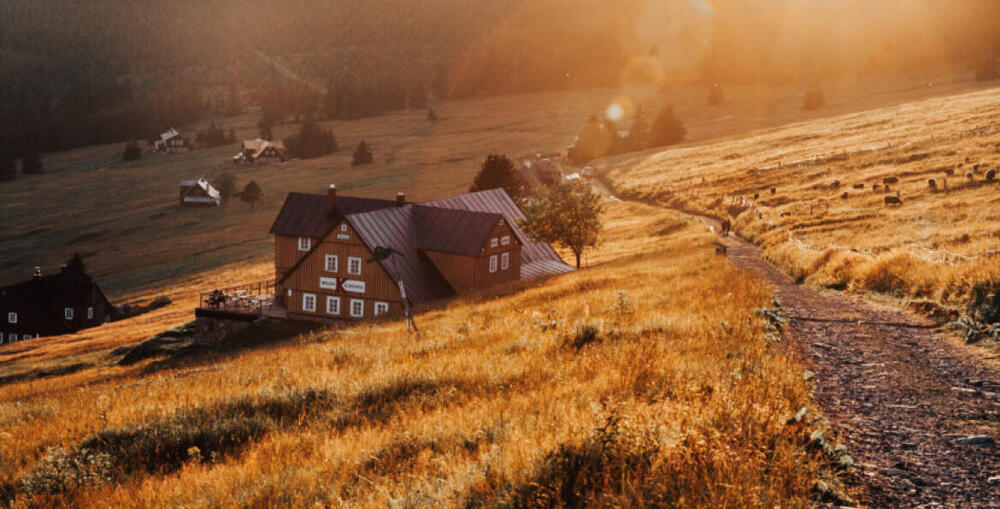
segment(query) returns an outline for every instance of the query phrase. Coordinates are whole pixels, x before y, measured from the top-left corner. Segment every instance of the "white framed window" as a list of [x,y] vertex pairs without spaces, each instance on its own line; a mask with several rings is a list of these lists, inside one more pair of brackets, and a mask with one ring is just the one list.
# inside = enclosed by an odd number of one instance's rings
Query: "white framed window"
[[8,312],[8,323],[15,324],[17,323],[18,317],[17,313],[15,312]]
[[497,270],[497,255],[491,255],[489,259],[489,272],[494,274]]
[[64,318],[67,320],[72,320],[74,317],[74,309],[70,307],[66,307],[65,309],[64,307]]
[[360,299],[351,299],[350,304],[350,316],[359,318],[364,316],[364,301]]
[[315,312],[316,308],[316,295],[309,293],[303,293],[302,298],[302,305],[303,311],[310,312]]
[[501,246],[506,246],[510,244],[510,237],[509,235],[505,235],[501,237],[500,242]]
[[92,307],[88,307],[87,310],[87,318],[88,320],[92,320],[94,317],[94,308]]
[[342,223],[344,224],[341,224],[340,229],[341,232],[347,232],[348,230],[348,226],[346,223]]
[[495,248],[498,247],[499,243],[498,239],[494,237],[495,238],[491,238],[490,245],[491,248]]
[[387,314],[389,309],[389,304],[385,302],[375,302],[374,307],[374,316],[378,316]]
[[358,257],[348,257],[348,264],[347,273],[351,275],[361,275],[362,269],[362,259]]
[[334,255],[326,254],[325,257],[325,270],[328,272],[334,272],[334,273],[338,271],[339,259],[338,255]]
[[298,237],[298,251],[309,251],[311,248],[311,238],[305,237]]
[[509,267],[509,252],[505,252],[501,254],[501,270],[507,270]]
[[327,296],[326,301],[326,313],[332,315],[340,315],[340,297],[331,296]]
[[17,341],[17,335],[13,333],[12,332],[9,336],[9,342],[12,343]]

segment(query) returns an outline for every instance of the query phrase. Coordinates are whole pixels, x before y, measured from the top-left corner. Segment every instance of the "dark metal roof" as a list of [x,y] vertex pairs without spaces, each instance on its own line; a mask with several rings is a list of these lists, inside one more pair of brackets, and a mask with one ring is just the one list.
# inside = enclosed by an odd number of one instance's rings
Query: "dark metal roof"
[[497,213],[489,213],[421,206],[414,206],[414,221],[417,232],[418,247],[421,249],[466,255],[479,255],[502,216]]
[[[424,203],[425,206],[484,212],[500,213],[506,218],[512,229],[522,244],[522,267],[537,262],[545,261],[556,262],[568,269],[561,272],[566,272],[574,270],[566,264],[546,242],[535,242],[528,238],[519,225],[525,216],[518,207],[502,189],[494,189],[479,192],[469,193],[431,202]],[[556,265],[550,263],[549,268],[555,269]]]
[[330,217],[327,213],[327,196],[318,194],[292,193],[288,195],[270,230],[270,234],[321,238],[331,231],[342,218],[351,214],[367,212],[396,205],[395,201],[343,196],[337,196],[335,202],[335,215]]
[[377,247],[389,247],[398,252],[379,262],[394,280],[403,281],[408,299],[415,304],[427,302],[453,295],[455,292],[430,260],[419,250],[418,229],[414,227],[414,217],[417,207],[411,204],[401,207],[389,207],[375,211],[349,215],[347,219],[365,245],[372,251]]

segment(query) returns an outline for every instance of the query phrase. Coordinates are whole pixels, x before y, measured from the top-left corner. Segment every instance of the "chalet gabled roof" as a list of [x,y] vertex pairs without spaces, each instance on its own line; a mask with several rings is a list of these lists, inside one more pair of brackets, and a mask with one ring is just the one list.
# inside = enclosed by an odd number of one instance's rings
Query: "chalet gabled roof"
[[414,206],[414,225],[416,229],[418,246],[421,249],[466,255],[476,255],[480,254],[496,225],[503,216],[497,213],[472,212],[470,211],[423,206]]
[[[558,255],[551,246],[543,242],[536,242],[529,238],[521,228],[519,224],[525,217],[523,213],[502,188],[469,193],[431,202],[424,203],[426,206],[484,212],[500,213],[505,217],[518,239],[522,244],[522,262],[521,277],[525,278],[569,272],[574,269],[565,263]],[[536,267],[531,266],[536,263],[541,264]]]
[[396,205],[396,201],[340,196],[336,197],[336,213],[332,217],[327,214],[327,195],[296,193],[289,193],[269,232],[278,235],[322,238],[328,233],[346,216],[351,214],[367,212]]
[[[259,138],[254,140],[244,140],[242,143],[243,150],[241,154],[248,152],[250,152],[249,157],[253,159],[258,158],[265,149],[269,147],[273,147],[280,152],[285,152],[286,148],[283,141],[270,141]],[[239,157],[240,153],[236,156]]]
[[376,247],[388,247],[397,252],[379,262],[394,280],[403,281],[408,299],[415,304],[427,302],[453,295],[454,291],[435,266],[420,249],[420,234],[414,224],[417,207],[411,204],[400,207],[394,206],[374,211],[349,215],[347,219],[361,240],[372,253]]

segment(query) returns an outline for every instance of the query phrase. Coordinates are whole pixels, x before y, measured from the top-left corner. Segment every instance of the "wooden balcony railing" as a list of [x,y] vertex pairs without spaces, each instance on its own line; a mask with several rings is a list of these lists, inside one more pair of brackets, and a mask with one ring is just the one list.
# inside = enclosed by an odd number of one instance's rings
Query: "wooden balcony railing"
[[261,315],[270,312],[275,305],[274,284],[274,279],[247,283],[200,293],[200,299],[199,308],[244,314]]

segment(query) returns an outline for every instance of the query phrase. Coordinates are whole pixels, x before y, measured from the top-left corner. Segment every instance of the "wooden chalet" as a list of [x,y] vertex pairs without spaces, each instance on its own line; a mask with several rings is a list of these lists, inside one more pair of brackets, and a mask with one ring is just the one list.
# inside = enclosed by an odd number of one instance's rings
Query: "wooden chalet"
[[200,178],[196,180],[189,180],[181,181],[180,186],[180,205],[191,207],[204,207],[217,206],[221,205],[221,195],[205,178]]
[[181,135],[180,132],[173,128],[171,128],[160,134],[158,138],[153,141],[153,148],[155,152],[170,154],[188,152],[193,150],[193,144],[190,139]]
[[[275,235],[275,279],[246,288],[238,286],[239,297],[220,290],[204,293],[199,317],[233,311],[228,304],[233,302],[264,315],[313,320],[362,320],[384,316],[401,316],[408,305],[418,305],[516,280],[573,271],[548,244],[531,241],[516,223],[525,216],[502,189],[472,193],[420,204],[407,202],[401,192],[395,201],[339,196],[331,185],[326,195],[290,193],[269,232]],[[273,292],[273,302],[262,302],[258,290]]]
[[259,138],[255,140],[244,140],[242,143],[242,151],[232,158],[236,164],[250,164],[265,163],[282,162],[286,160],[286,148],[283,141],[267,141]]
[[31,280],[0,288],[0,343],[5,344],[32,338],[70,333],[109,322],[113,308],[99,287],[83,270],[64,265],[59,273],[47,276],[42,275],[38,267]]

